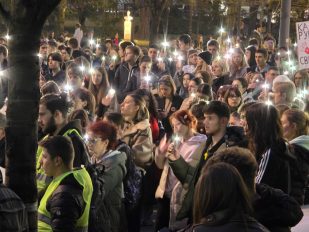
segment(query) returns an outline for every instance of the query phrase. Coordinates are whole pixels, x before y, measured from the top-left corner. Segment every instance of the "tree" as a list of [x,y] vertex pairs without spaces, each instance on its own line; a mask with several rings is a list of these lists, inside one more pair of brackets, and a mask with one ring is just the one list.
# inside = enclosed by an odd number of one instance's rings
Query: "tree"
[[168,11],[167,9],[170,5],[172,1],[170,0],[147,0],[143,1],[135,1],[135,8],[137,9],[146,8],[145,11],[146,13],[150,13],[150,17],[149,40],[150,44],[153,43],[158,40],[158,36],[163,14]]
[[36,231],[37,223],[37,218],[36,214],[37,206],[36,169],[37,131],[37,125],[39,98],[40,97],[38,80],[39,74],[39,61],[37,55],[40,39],[41,32],[46,19],[55,8],[59,4],[60,0],[16,0],[12,1],[11,10],[6,10],[0,0],[0,11],[7,24],[11,39],[8,43],[10,68],[8,72],[9,78],[8,103],[7,113],[6,142],[6,155],[7,159],[6,176],[6,185],[18,194],[26,205],[28,212],[28,216],[30,231]]

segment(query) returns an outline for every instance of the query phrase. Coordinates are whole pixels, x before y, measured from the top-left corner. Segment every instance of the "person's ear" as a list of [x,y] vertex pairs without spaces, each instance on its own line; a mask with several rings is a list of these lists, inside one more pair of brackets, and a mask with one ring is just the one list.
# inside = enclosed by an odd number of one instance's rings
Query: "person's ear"
[[229,122],[229,118],[225,117],[222,117],[220,120],[222,125],[225,126],[227,126]]
[[56,156],[54,159],[55,166],[61,166],[63,163],[62,158],[60,156]]

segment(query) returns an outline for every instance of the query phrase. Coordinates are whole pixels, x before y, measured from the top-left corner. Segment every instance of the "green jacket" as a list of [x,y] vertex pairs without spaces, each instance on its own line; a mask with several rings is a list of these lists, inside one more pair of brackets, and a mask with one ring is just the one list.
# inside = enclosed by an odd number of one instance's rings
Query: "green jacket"
[[183,201],[182,206],[175,220],[181,220],[185,218],[192,219],[192,214],[194,194],[195,185],[200,175],[201,170],[209,158],[216,152],[231,146],[242,146],[243,136],[243,130],[239,130],[242,128],[236,127],[228,127],[226,133],[226,134],[218,143],[208,150],[208,148],[211,143],[211,137],[208,137],[205,148],[200,156],[200,160],[197,166],[195,167],[190,166],[182,157],[175,161],[169,161],[170,166],[172,169],[174,174],[181,183],[184,189],[188,191]]

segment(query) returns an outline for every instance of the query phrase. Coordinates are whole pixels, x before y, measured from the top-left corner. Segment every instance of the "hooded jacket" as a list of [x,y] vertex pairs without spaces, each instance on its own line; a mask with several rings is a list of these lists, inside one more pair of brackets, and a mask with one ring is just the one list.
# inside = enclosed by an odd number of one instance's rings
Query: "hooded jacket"
[[103,164],[105,168],[103,175],[104,185],[104,198],[103,205],[99,213],[103,215],[99,217],[106,219],[100,223],[101,227],[100,231],[109,232],[124,231],[122,227],[125,223],[125,218],[121,217],[124,215],[122,201],[124,197],[123,186],[123,179],[125,178],[127,170],[125,165],[126,161],[126,154],[122,152],[115,150],[116,151],[111,151],[104,155],[97,163]]

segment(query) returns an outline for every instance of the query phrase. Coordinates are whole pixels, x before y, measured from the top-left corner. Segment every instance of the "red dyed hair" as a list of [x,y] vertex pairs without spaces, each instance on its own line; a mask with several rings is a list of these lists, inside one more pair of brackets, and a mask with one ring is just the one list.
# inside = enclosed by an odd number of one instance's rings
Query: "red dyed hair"
[[107,149],[115,149],[117,144],[117,129],[113,125],[108,122],[104,121],[99,121],[94,123],[87,129],[91,132],[102,139],[103,140],[109,139],[107,140],[109,141]]
[[180,122],[184,125],[189,126],[187,127],[195,128],[197,121],[195,117],[187,110],[178,110],[171,115],[169,119],[171,124],[172,124],[172,119],[174,119],[174,118]]

